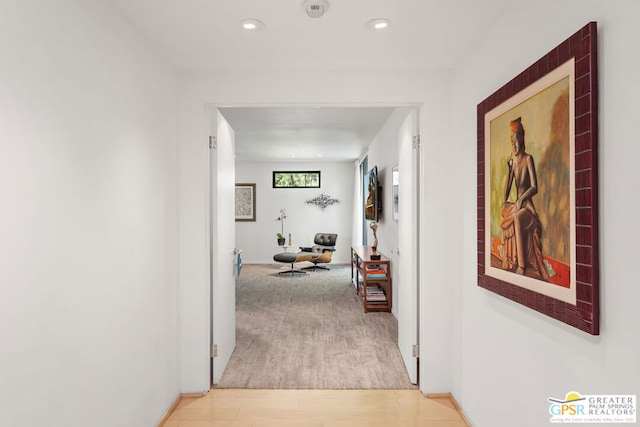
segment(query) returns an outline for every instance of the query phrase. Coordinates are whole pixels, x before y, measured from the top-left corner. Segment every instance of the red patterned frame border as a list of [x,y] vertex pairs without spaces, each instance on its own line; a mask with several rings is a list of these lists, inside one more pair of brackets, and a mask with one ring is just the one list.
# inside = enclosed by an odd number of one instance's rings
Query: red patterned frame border
[[[593,335],[599,335],[599,277],[598,234],[598,158],[597,154],[598,124],[597,22],[590,22],[585,26],[479,104],[477,108],[477,236],[478,286],[482,287],[560,321]],[[489,276],[485,275],[485,127],[485,114],[567,61],[575,57],[575,194],[576,216],[576,306]]]

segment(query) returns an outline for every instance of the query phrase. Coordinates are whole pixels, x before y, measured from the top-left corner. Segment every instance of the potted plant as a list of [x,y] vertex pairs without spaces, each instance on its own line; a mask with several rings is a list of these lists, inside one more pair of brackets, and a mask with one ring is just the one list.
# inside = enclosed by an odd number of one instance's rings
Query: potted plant
[[284,229],[284,221],[286,218],[286,213],[284,208],[280,210],[280,216],[275,220],[281,222],[281,232],[277,233],[278,245],[280,246],[284,246],[286,241],[283,234],[284,232],[283,227]]

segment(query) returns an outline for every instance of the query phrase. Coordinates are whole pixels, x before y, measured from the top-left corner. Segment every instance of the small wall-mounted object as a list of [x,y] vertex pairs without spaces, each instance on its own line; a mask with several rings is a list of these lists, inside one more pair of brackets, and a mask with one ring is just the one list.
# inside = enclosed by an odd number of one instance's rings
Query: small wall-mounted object
[[398,165],[394,165],[392,169],[392,194],[393,200],[392,198],[393,214],[393,220],[397,221],[399,218],[399,174]]
[[313,204],[319,207],[323,210],[328,206],[335,204],[340,203],[340,199],[333,198],[323,193],[314,198],[306,201],[307,204]]
[[317,18],[322,17],[329,6],[328,0],[303,0],[302,5],[303,8],[309,17],[313,18]]

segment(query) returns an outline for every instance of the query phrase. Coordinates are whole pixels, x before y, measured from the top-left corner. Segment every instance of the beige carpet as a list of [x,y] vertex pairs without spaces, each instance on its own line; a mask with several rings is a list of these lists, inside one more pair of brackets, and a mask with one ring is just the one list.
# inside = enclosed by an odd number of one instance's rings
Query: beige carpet
[[331,271],[318,270],[302,276],[278,275],[283,265],[244,265],[242,273],[237,282],[237,345],[217,388],[348,389],[413,389],[418,387],[410,383],[397,346],[397,320],[389,313],[364,313],[350,280],[350,266],[330,264]]

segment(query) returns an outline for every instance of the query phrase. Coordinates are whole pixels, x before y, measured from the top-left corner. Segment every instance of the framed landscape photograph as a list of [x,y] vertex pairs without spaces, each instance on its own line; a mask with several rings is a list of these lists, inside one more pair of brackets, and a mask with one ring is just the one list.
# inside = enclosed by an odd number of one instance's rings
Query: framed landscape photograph
[[478,135],[478,285],[593,335],[599,335],[599,324],[597,164],[597,82],[596,23],[590,23],[583,28],[478,105],[477,117]]
[[256,183],[236,183],[235,188],[235,221],[239,222],[246,221],[256,221]]

